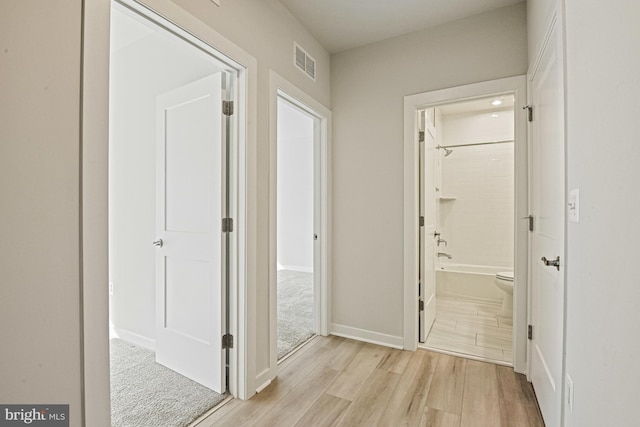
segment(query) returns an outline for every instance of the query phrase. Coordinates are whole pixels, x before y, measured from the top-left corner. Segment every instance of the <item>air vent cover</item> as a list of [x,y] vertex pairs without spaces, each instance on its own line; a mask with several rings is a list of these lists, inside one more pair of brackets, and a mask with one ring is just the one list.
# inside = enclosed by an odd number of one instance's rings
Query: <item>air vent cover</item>
[[315,81],[316,79],[316,61],[312,57],[308,55],[306,51],[300,47],[297,43],[294,42],[294,65],[299,69],[306,74]]

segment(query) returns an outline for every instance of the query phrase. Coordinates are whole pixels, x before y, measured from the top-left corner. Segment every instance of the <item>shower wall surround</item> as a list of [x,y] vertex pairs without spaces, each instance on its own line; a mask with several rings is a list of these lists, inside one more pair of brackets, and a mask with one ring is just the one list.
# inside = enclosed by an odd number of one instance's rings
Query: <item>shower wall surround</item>
[[[441,158],[441,182],[439,210],[440,231],[447,244],[446,251],[455,257],[450,261],[441,259],[440,264],[451,263],[469,265],[503,267],[510,270],[513,266],[514,220],[514,142],[497,144],[454,148],[449,156]],[[499,141],[514,141],[514,118],[513,109],[498,112],[446,115],[442,117],[442,142],[443,146]]]

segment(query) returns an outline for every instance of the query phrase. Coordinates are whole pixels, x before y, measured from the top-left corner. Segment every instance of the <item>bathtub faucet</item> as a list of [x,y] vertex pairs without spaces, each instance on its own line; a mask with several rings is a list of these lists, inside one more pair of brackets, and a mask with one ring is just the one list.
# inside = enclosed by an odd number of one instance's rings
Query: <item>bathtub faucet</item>
[[451,255],[446,253],[438,252],[437,255],[437,257],[445,257],[449,259],[452,259],[452,256]]

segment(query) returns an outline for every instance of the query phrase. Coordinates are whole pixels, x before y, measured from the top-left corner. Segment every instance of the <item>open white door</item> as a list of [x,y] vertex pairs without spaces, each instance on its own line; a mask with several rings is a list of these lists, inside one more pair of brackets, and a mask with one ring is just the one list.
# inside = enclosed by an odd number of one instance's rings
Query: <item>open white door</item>
[[225,315],[224,256],[224,241],[221,228],[226,196],[224,126],[222,110],[223,92],[222,73],[217,73],[166,93],[157,97],[157,152],[156,175],[157,182],[156,223],[156,361],[161,364],[219,393],[225,393],[225,360],[222,342]]
[[420,319],[419,336],[420,342],[425,342],[435,320],[436,310],[435,242],[436,234],[436,168],[435,127],[429,115],[420,111],[424,132],[424,140],[420,142],[420,214],[421,218],[420,237],[420,285],[419,290],[420,306],[419,321]]
[[532,76],[531,93],[533,120],[531,124],[531,147],[532,165],[530,182],[531,188],[531,213],[534,222],[531,234],[530,269],[530,324],[532,328],[532,340],[530,344],[530,375],[545,423],[549,427],[560,426],[563,380],[564,304],[564,212],[565,185],[564,170],[564,132],[563,71],[559,31],[556,25],[553,29],[539,65]]

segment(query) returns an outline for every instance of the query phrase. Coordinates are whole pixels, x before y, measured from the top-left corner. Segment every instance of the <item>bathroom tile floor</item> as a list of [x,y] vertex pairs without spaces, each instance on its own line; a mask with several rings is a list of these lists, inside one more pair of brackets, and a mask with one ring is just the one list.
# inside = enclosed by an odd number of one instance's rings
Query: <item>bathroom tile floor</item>
[[436,297],[436,319],[425,344],[430,348],[437,349],[479,357],[499,362],[512,363],[512,320],[501,316],[501,305],[496,303],[489,303],[444,297]]

